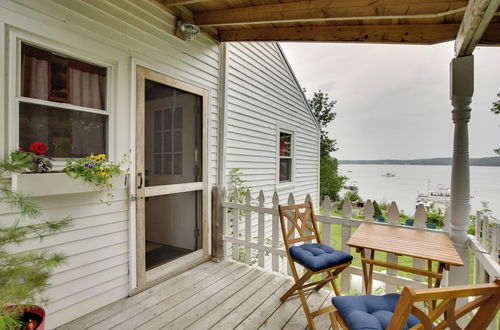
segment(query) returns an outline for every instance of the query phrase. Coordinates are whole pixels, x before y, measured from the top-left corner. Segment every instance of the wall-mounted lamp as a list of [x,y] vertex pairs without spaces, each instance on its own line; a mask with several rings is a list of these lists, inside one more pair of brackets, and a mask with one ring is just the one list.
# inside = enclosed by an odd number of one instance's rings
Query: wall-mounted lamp
[[178,20],[177,23],[178,31],[181,34],[177,33],[178,37],[179,36],[185,40],[188,41],[193,41],[196,39],[196,35],[200,32],[200,28],[197,26],[191,23],[182,20]]

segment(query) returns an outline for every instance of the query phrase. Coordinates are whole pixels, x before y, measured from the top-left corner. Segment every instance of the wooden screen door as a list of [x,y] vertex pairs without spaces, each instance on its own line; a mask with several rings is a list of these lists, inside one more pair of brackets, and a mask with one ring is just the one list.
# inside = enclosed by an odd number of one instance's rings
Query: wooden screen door
[[136,156],[136,168],[137,280],[139,286],[183,269],[202,259],[208,255],[207,234],[208,178],[207,153],[208,149],[207,110],[208,92],[203,89],[138,66],[137,71]]

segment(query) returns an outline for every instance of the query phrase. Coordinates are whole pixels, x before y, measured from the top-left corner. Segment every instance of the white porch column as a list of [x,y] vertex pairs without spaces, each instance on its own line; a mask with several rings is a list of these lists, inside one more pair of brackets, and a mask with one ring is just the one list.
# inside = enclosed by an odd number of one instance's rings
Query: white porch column
[[453,108],[452,115],[454,126],[453,156],[451,182],[451,203],[450,212],[451,216],[450,237],[454,243],[465,265],[464,267],[453,267],[449,277],[449,285],[462,285],[468,283],[469,265],[469,256],[467,246],[467,226],[469,221],[470,207],[470,192],[469,159],[468,124],[471,114],[470,104],[472,99],[474,74],[473,69],[474,63],[472,55],[455,58],[451,61],[451,100]]

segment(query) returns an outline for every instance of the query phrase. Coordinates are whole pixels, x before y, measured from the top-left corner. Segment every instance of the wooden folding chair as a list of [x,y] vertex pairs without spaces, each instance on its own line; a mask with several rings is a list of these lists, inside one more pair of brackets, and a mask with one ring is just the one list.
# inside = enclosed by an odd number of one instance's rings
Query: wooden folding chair
[[[313,318],[324,313],[329,312],[333,310],[333,306],[329,306],[311,313],[304,294],[305,292],[313,289],[317,291],[330,282],[336,295],[340,296],[340,291],[335,281],[340,272],[352,263],[352,255],[344,252],[336,250],[322,243],[313,209],[312,202],[303,204],[291,205],[287,206],[279,205],[278,207],[282,232],[287,254],[288,262],[294,278],[295,284],[279,299],[283,302],[293,295],[298,294],[299,296],[310,328],[315,329]],[[327,276],[323,279],[310,283],[306,283],[314,274],[326,273]],[[297,263],[304,267],[305,272],[300,278],[294,263]],[[292,246],[294,243],[316,240],[316,243],[307,243],[297,246]],[[291,226],[287,228],[285,219],[289,220]],[[298,236],[294,235],[298,232]]]
[[[412,330],[421,329],[425,330],[462,329],[458,324],[458,320],[475,310],[465,329],[477,330],[486,329],[500,309],[500,280],[496,279],[495,283],[486,284],[415,290],[411,287],[405,287],[401,294],[389,294],[382,296],[353,296],[333,297],[332,302],[336,310],[330,313],[333,330],[338,329],[337,322],[345,329],[351,329],[368,328],[373,329],[382,328],[388,330],[399,330],[405,328]],[[424,311],[415,304],[431,300],[437,307]],[[460,307],[455,306],[458,298],[474,297],[475,299]]]

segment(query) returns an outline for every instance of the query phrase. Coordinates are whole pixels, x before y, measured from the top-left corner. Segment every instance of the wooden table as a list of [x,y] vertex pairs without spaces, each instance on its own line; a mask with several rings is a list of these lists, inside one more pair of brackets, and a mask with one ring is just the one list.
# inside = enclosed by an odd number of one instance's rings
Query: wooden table
[[[428,281],[428,287],[439,287],[440,285],[444,269],[449,270],[451,266],[462,266],[464,265],[452,242],[446,234],[387,225],[380,225],[365,223],[360,226],[346,244],[355,248],[361,254],[361,258],[363,273],[363,279],[367,294],[371,294],[373,269],[375,265],[420,275],[427,277]],[[406,256],[423,259],[427,261],[427,270],[381,261],[375,260],[375,251],[380,251],[394,254],[400,256]],[[433,261],[439,264],[437,271],[433,271],[432,264]],[[369,257],[366,256],[366,248],[371,251]],[[435,279],[434,286],[432,280]]]

